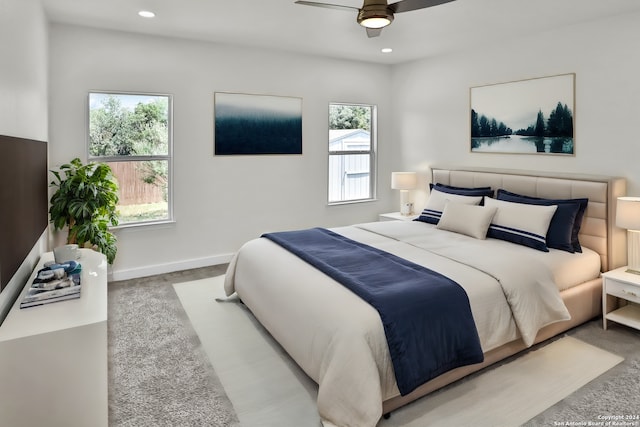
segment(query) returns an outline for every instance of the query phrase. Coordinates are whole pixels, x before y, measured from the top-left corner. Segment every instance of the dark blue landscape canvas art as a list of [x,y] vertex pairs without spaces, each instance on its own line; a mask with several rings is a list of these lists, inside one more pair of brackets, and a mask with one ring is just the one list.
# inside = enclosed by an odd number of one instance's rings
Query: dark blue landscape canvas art
[[216,92],[214,96],[214,108],[215,124],[214,137],[215,155],[277,155],[302,154],[302,98],[289,97]]

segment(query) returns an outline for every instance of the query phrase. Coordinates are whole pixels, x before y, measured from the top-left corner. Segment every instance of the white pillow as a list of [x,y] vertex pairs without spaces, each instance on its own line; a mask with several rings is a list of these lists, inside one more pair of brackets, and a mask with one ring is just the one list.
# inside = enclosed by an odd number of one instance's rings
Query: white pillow
[[489,198],[485,198],[485,206],[498,208],[487,233],[487,237],[497,238],[530,247],[547,252],[546,237],[550,222],[558,206],[554,205],[547,206],[510,202]]
[[441,229],[467,235],[479,239],[485,239],[490,224],[497,210],[495,207],[490,207],[464,204],[450,201],[445,204],[441,217],[436,227]]
[[418,219],[422,221],[434,224],[437,224],[441,216],[447,201],[452,201],[458,203],[470,205],[479,205],[484,196],[467,196],[447,193],[439,191],[434,187],[431,192],[424,209]]

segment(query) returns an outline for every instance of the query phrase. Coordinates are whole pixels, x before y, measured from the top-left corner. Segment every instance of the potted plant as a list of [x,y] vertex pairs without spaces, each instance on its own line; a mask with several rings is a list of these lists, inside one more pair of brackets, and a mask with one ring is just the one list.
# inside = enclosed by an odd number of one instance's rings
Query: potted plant
[[109,231],[109,226],[118,224],[118,218],[116,208],[118,201],[118,186],[110,168],[107,164],[91,162],[84,165],[79,158],[75,158],[70,163],[61,165],[58,171],[51,171],[55,177],[50,186],[58,188],[50,199],[51,206],[49,210],[50,220],[56,230],[68,227],[67,243],[75,243],[82,247],[93,247],[105,255],[109,264],[113,263],[117,251],[115,235]]

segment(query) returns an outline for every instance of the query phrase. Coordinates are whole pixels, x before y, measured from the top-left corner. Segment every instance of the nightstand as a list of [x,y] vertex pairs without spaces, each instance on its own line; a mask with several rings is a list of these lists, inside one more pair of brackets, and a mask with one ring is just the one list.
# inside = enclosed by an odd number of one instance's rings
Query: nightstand
[[399,212],[393,212],[389,213],[384,213],[379,215],[379,221],[390,221],[395,220],[406,221],[410,221],[418,217],[419,216],[418,214],[404,215],[403,215]]
[[[626,267],[622,267],[602,274],[603,280],[603,328],[607,330],[607,321],[610,320],[640,330],[640,305],[640,286],[640,275],[626,272]],[[608,312],[607,303],[608,296],[616,297],[627,302],[627,303],[614,311]]]

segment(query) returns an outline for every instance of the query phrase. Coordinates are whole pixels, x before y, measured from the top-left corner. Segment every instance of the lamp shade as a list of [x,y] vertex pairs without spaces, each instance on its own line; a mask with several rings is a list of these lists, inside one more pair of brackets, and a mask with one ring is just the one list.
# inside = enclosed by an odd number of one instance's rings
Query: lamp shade
[[628,230],[640,230],[640,197],[620,197],[617,199],[616,214],[616,225],[621,228],[624,228]]
[[408,190],[415,189],[417,185],[417,172],[392,172],[391,187],[392,189],[401,190]]

